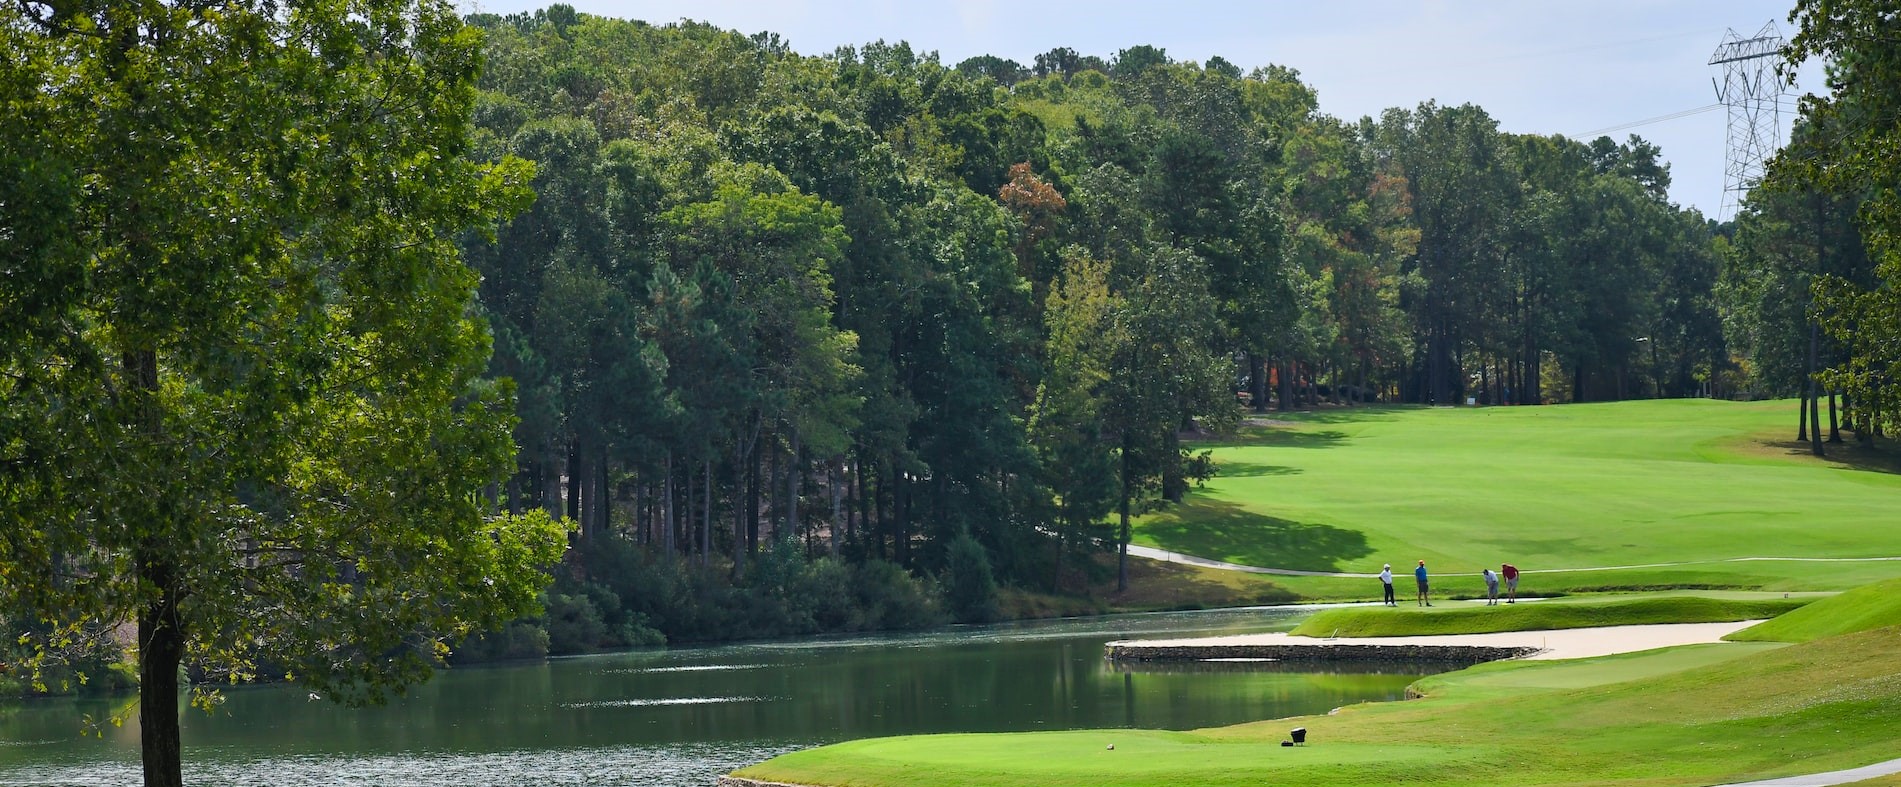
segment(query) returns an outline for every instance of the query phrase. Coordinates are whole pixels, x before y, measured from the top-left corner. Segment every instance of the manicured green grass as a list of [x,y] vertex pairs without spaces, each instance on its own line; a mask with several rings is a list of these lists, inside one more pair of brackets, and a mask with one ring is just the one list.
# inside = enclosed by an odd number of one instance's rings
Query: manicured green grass
[[[812,785],[917,785],[1064,785],[1220,787],[1231,785],[1462,785],[1501,782],[1532,785],[1654,785],[1732,782],[1854,767],[1891,758],[1901,731],[1901,653],[1893,646],[1901,630],[1886,629],[1790,646],[1762,643],[1695,646],[1599,659],[1488,665],[1421,682],[1425,700],[1353,705],[1334,714],[1187,732],[1100,730],[1040,734],[923,736],[859,741],[790,754],[739,772],[753,778]],[[1293,749],[1277,745],[1296,726],[1308,728],[1310,746]]]
[[1490,606],[1455,605],[1432,608],[1404,607],[1338,608],[1319,611],[1294,629],[1293,634],[1316,637],[1335,636],[1359,637],[1461,634],[1651,624],[1721,622],[1772,618],[1812,602],[1811,598],[1741,600],[1680,596],[1574,603],[1545,602]]
[[[1478,570],[1510,562],[1526,570],[1520,593],[1620,588],[1686,587],[1838,590],[1901,575],[1901,562],[1722,562],[1743,557],[1864,558],[1901,556],[1901,528],[1888,527],[1901,475],[1865,467],[1885,466],[1861,449],[1832,448],[1857,464],[1815,459],[1791,441],[1793,402],[1657,401],[1513,408],[1359,408],[1290,415],[1212,448],[1221,473],[1178,505],[1140,519],[1134,538],[1141,544],[1247,565],[1367,574],[1393,563],[1404,591],[1415,560],[1426,559],[1439,591],[1479,595]],[[1307,598],[1373,598],[1378,584],[1364,579],[1277,577],[1275,581]],[[1617,571],[1550,571],[1636,565]]]
[[1808,642],[1825,637],[1892,626],[1901,626],[1901,578],[1861,587],[1815,603],[1807,607],[1729,635],[1726,640],[1741,641]]

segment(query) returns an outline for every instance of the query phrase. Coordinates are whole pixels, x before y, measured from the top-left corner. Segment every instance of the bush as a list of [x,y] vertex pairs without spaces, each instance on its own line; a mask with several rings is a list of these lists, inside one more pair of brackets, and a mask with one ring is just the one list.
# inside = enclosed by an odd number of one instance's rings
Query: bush
[[603,646],[608,630],[598,608],[589,596],[550,592],[545,597],[543,605],[545,610],[544,625],[549,641],[548,652],[552,655],[567,655],[596,652]]
[[945,618],[934,595],[924,583],[896,564],[872,559],[859,565],[854,573],[853,595],[864,629],[915,629],[941,624]]
[[451,663],[462,664],[509,660],[536,659],[547,657],[550,649],[550,639],[547,632],[531,620],[519,620],[508,623],[501,631],[475,635],[467,639],[453,651],[450,659]]
[[997,619],[999,610],[997,589],[986,550],[975,539],[966,534],[958,537],[949,544],[946,555],[945,588],[946,603],[953,618],[959,622],[970,623],[986,623]]
[[819,630],[831,632],[850,631],[864,629],[864,623],[853,603],[851,569],[839,560],[829,557],[822,557],[807,564],[799,576],[797,595],[806,601],[810,618]]

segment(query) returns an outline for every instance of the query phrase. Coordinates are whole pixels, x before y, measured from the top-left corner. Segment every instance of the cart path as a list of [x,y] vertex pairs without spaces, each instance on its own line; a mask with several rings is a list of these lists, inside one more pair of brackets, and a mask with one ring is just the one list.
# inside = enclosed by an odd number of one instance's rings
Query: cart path
[[1892,774],[1901,773],[1901,759],[1895,759],[1858,768],[1798,776],[1723,785],[1717,787],[1830,787],[1837,785],[1850,784]]
[[[1159,561],[1180,563],[1209,568],[1272,575],[1353,578],[1368,579],[1377,577],[1377,573],[1336,572],[1250,566],[1225,562],[1151,547],[1132,544],[1127,547],[1130,555]],[[1522,573],[1550,573],[1604,571],[1728,563],[1765,561],[1839,563],[1856,562],[1901,562],[1901,557],[1838,558],[1770,557],[1764,556],[1695,561],[1685,561],[1609,566],[1545,569],[1521,569]],[[1434,572],[1434,576],[1479,576],[1475,573],[1448,573]]]

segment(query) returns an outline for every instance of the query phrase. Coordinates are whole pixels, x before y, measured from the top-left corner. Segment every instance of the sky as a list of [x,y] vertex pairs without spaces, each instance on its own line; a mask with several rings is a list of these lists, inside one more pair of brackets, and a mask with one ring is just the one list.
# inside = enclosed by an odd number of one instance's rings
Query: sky
[[[662,24],[689,18],[746,33],[774,31],[802,54],[815,55],[871,41],[907,41],[918,51],[935,51],[946,66],[983,53],[1031,64],[1036,54],[1064,46],[1108,60],[1118,51],[1141,43],[1163,48],[1172,59],[1201,62],[1216,54],[1247,71],[1270,63],[1293,67],[1318,91],[1321,111],[1348,120],[1430,100],[1446,105],[1473,103],[1485,108],[1504,131],[1592,138],[1606,133],[1621,142],[1634,133],[1659,146],[1671,167],[1671,200],[1715,217],[1723,207],[1727,112],[1718,105],[1713,80],[1722,75],[1707,62],[1730,28],[1748,38],[1772,20],[1785,38],[1797,32],[1787,21],[1792,0],[1345,0],[1261,1],[1170,0],[1073,2],[1069,0],[909,0],[567,0],[581,12]],[[1797,94],[1822,90],[1820,69],[1811,62],[1797,72],[1797,84],[1782,103],[1780,140],[1786,141]],[[460,0],[463,9],[509,14],[545,7],[547,0]],[[1682,113],[1679,117],[1627,128],[1616,127]]]

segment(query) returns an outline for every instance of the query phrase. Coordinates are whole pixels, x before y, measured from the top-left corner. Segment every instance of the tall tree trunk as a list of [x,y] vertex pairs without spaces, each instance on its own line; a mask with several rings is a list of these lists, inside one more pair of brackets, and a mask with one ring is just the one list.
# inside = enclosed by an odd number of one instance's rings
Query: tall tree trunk
[[[140,677],[140,744],[144,782],[149,787],[183,787],[182,775],[178,671],[185,648],[185,634],[180,610],[183,594],[178,581],[178,567],[162,537],[156,534],[141,542],[133,552],[134,568],[142,583],[154,593],[137,612],[138,638],[138,669]],[[163,439],[156,398],[160,388],[156,352],[152,350],[127,350],[120,357],[132,401],[127,422],[151,444]],[[159,529],[163,514],[155,510],[144,513],[155,520],[145,525]]]
[[663,471],[661,481],[662,488],[660,505],[662,509],[661,524],[663,530],[662,547],[668,555],[672,556],[675,550],[675,506],[673,494],[674,478],[672,460],[672,450],[667,450],[663,458]]
[[893,510],[894,516],[893,548],[896,561],[907,568],[911,568],[910,543],[914,500],[912,486],[913,480],[906,475],[895,471],[898,465],[894,456]]
[[701,563],[703,567],[709,563],[710,559],[713,511],[712,498],[712,462],[710,458],[703,464],[702,493],[702,522],[700,552]]
[[696,554],[699,541],[696,515],[695,476],[690,459],[683,459],[681,471],[682,494],[680,532],[682,556],[689,557]]
[[802,533],[802,524],[799,514],[799,498],[802,485],[802,448],[799,435],[796,430],[792,430],[790,437],[790,449],[785,473],[787,498],[786,517],[787,535],[796,536]]
[[733,563],[732,576],[736,580],[744,577],[746,557],[748,552],[746,497],[747,462],[737,456],[733,468],[732,500],[733,504]]
[[1063,506],[1063,510],[1059,512],[1059,517],[1056,523],[1057,534],[1054,568],[1051,578],[1050,591],[1054,593],[1060,593],[1062,586],[1062,576],[1070,518],[1067,511],[1067,506]]
[[873,507],[870,538],[875,546],[875,554],[878,560],[886,560],[888,555],[885,536],[888,531],[889,501],[887,494],[887,479],[890,473],[881,466],[876,466],[874,470],[874,492],[870,501]]
[[185,647],[185,639],[179,612],[180,595],[175,576],[176,567],[156,548],[145,548],[136,559],[140,577],[158,592],[138,613],[138,668],[140,679],[140,741],[144,780],[146,787],[183,787],[182,775],[178,673]]
[[613,486],[611,482],[610,463],[607,447],[602,445],[597,456],[595,478],[597,486],[596,505],[596,533],[612,534]]
[[1435,303],[1432,307],[1433,313],[1429,352],[1429,382],[1433,404],[1443,406],[1453,402],[1453,393],[1451,383],[1451,348],[1449,344],[1449,333]]
[[1180,459],[1179,432],[1171,428],[1164,438],[1163,482],[1162,487],[1163,497],[1171,502],[1180,503],[1185,495],[1187,485]]
[[1541,353],[1535,348],[1527,348],[1523,371],[1524,375],[1520,400],[1527,404],[1542,404],[1542,384]]
[[761,462],[757,460],[748,463],[748,476],[746,488],[746,549],[751,554],[757,554],[761,534],[760,530]]
[[1250,382],[1250,406],[1254,413],[1265,413],[1268,409],[1269,390],[1267,385],[1266,360],[1264,356],[1258,353],[1249,352],[1247,356]]
[[582,463],[577,439],[570,442],[568,454],[566,514],[568,518],[580,527],[583,540],[587,539],[589,535],[587,524],[581,516],[580,504],[581,500],[580,487],[582,478],[581,467]]
[[537,461],[538,477],[537,482],[541,505],[552,519],[561,519],[564,515],[565,509],[562,499],[561,491],[563,487],[559,464],[556,460],[554,446],[544,446],[544,460]]
[[1126,432],[1123,437],[1120,467],[1121,487],[1119,498],[1119,513],[1120,533],[1118,541],[1117,593],[1126,592],[1129,586],[1128,565],[1128,548],[1131,535],[1130,513],[1132,489],[1132,472],[1131,441]]
[[1835,392],[1831,391],[1828,396],[1829,410],[1829,421],[1830,425],[1828,442],[1838,444],[1843,442],[1841,435],[1841,425],[1839,419],[1837,407],[1837,396]]
[[1808,442],[1808,434],[1809,390],[1805,387],[1800,394],[1798,410],[1798,442]]
[[1278,386],[1278,409],[1282,412],[1286,412],[1292,409],[1292,375],[1288,372],[1292,364],[1284,359],[1279,359],[1275,368]]
[[832,512],[829,536],[829,554],[836,559],[840,555],[842,533],[846,526],[842,484],[844,476],[842,457],[826,463],[826,482],[832,506]]
[[847,541],[856,551],[861,558],[870,554],[864,547],[864,540],[869,518],[869,501],[863,473],[862,451],[854,451],[851,456],[849,468],[850,476],[850,506],[853,510],[848,515],[849,527],[847,533]]
[[1808,424],[1811,453],[1816,456],[1824,456],[1823,439],[1819,419],[1819,391],[1815,376],[1818,358],[1819,336],[1819,325],[1811,321],[1809,342],[1807,391],[1808,391],[1809,420]]

